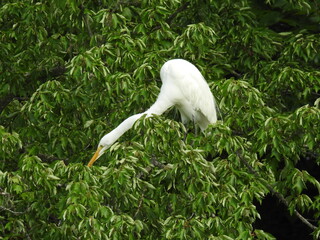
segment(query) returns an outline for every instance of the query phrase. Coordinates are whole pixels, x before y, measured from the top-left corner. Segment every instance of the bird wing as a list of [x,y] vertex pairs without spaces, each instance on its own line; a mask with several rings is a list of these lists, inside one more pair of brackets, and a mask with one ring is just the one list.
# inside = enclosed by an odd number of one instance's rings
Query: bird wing
[[[169,87],[173,90],[173,84],[176,89],[179,89],[180,94],[176,94],[177,99],[179,97],[181,98],[175,100],[178,105],[184,101],[186,101],[189,103],[184,104],[186,108],[192,107],[193,111],[201,113],[199,118],[201,118],[201,114],[206,117],[207,121],[210,123],[216,122],[217,118],[215,102],[214,98],[207,83],[202,75],[198,69],[192,64],[185,60],[180,59],[176,59],[166,62],[169,63],[166,70],[167,84],[172,86]],[[192,113],[191,109],[185,109],[184,114]],[[200,123],[201,119],[194,119],[195,121]],[[187,116],[191,119],[193,117]]]
[[[216,122],[217,118],[216,111],[215,101],[211,91],[206,81],[202,75],[197,68],[193,68],[195,69],[191,71],[190,75],[186,76],[185,82],[189,82],[192,87],[192,89],[190,89],[190,99],[191,103],[194,103],[194,106],[195,110],[199,111],[208,119],[210,123]],[[186,93],[186,98],[189,98]],[[193,84],[190,83],[192,82]]]

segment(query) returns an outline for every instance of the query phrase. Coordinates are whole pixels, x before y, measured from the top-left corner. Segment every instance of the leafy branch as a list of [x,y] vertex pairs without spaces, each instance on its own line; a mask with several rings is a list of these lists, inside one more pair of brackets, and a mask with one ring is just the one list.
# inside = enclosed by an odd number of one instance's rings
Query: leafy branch
[[[258,180],[265,185],[270,192],[275,196],[279,199],[278,200],[288,208],[289,208],[289,203],[280,192],[276,191],[266,180],[262,178],[259,174],[245,159],[239,149],[236,153],[238,157],[241,161],[247,168],[251,174],[253,174],[256,178]],[[305,218],[295,209],[293,211],[296,216],[301,221],[306,225],[313,230],[315,230],[318,228],[312,224]]]
[[[66,70],[65,66],[58,65],[49,70],[44,69],[40,70],[37,74],[39,75],[38,81],[35,81],[36,83],[40,82],[42,83],[47,82],[49,78],[53,78],[58,77],[62,75],[66,72]],[[10,93],[1,98],[0,99],[0,113],[15,99],[19,100],[20,101],[24,101],[28,99],[24,97],[23,98],[18,95],[17,95]],[[33,73],[35,72],[25,73],[26,80],[24,84],[27,85],[33,84],[33,82],[31,76],[35,74]]]

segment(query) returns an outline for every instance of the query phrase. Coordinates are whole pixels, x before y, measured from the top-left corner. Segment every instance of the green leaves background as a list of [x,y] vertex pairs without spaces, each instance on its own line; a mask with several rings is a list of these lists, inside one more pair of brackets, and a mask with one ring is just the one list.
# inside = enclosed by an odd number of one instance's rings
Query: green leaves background
[[[13,0],[0,2],[0,111],[1,158],[0,167],[0,239],[274,239],[272,235],[253,226],[259,215],[254,202],[261,202],[269,191],[266,181],[285,197],[292,215],[296,210],[311,217],[316,229],[312,229],[314,238],[319,237],[320,188],[319,179],[319,91],[320,85],[319,54],[319,4],[315,1],[300,0],[260,1],[182,1],[178,0],[160,1],[84,1],[80,0],[56,1]],[[163,63],[171,58],[184,58],[192,62],[201,70],[218,102],[222,113],[222,120],[210,127],[206,134],[196,134],[192,125],[186,127],[181,124],[176,110],[171,109],[162,116],[139,120],[90,170],[85,165],[93,153],[100,138],[129,116],[147,109],[156,99],[161,85],[159,71]],[[252,173],[244,163],[244,159],[259,176]]]

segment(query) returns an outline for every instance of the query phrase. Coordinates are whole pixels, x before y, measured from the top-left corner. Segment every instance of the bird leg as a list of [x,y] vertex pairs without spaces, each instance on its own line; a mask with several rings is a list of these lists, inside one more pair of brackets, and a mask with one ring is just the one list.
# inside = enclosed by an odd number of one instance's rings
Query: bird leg
[[184,135],[183,141],[186,143],[187,135],[187,130],[186,132],[185,130]]
[[193,122],[194,126],[195,136],[198,136],[198,127],[195,122],[194,120]]

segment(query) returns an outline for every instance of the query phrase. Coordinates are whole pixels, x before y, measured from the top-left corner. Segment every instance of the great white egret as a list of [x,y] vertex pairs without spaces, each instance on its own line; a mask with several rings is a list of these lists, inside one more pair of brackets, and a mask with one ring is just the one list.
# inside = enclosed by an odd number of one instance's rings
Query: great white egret
[[151,116],[153,114],[161,115],[165,111],[172,106],[176,106],[180,113],[183,124],[186,123],[190,120],[194,121],[201,129],[203,131],[207,128],[208,124],[215,123],[217,120],[216,103],[207,83],[201,73],[194,65],[187,61],[182,59],[173,59],[166,62],[162,67],[160,71],[160,76],[162,83],[161,90],[155,103],[145,112],[133,115],[123,121],[120,125],[101,138],[97,150],[88,164],[89,167],[121,136],[132,127],[135,122],[143,115]]

